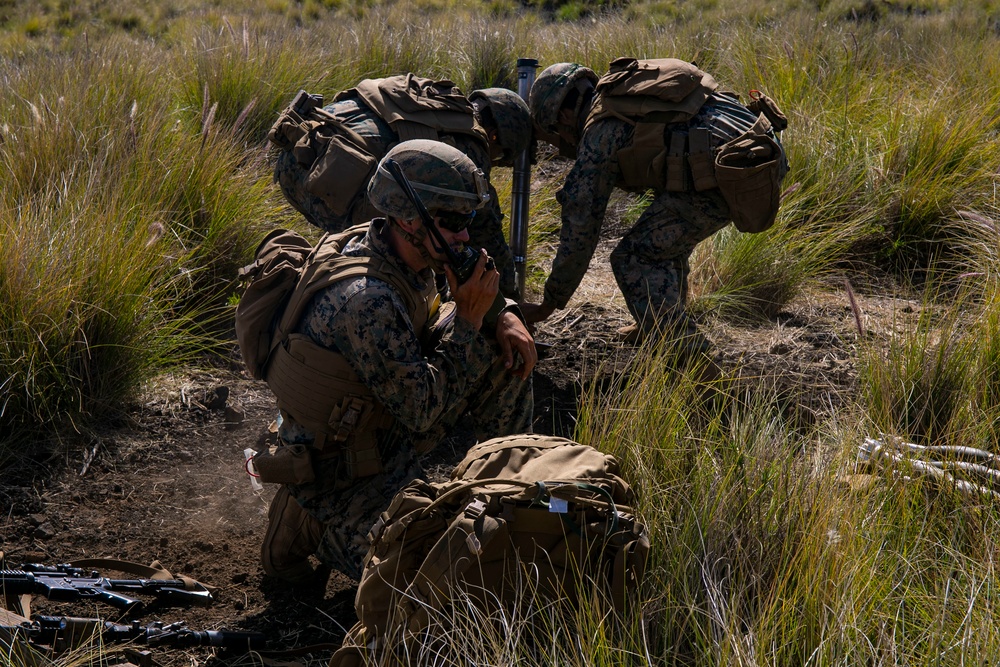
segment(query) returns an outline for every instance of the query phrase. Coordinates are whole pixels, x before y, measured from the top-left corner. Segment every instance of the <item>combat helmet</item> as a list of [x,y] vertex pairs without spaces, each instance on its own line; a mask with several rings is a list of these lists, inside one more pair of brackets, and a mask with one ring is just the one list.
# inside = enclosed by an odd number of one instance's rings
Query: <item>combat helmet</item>
[[495,163],[501,166],[513,166],[515,160],[532,142],[532,118],[527,104],[517,93],[505,88],[487,88],[474,91],[467,98],[476,107],[485,126],[489,130],[491,125],[496,128],[497,136],[496,147],[491,140],[491,157]]
[[450,145],[434,140],[417,139],[399,143],[388,151],[381,161],[368,186],[367,193],[371,204],[379,211],[390,217],[407,220],[419,218],[418,211],[384,165],[391,158],[397,163],[425,207],[433,215],[441,211],[469,215],[490,199],[489,189],[485,174],[463,153]]
[[537,77],[530,90],[529,99],[530,113],[536,129],[541,133],[553,133],[563,103],[569,93],[577,88],[578,82],[589,81],[592,86],[597,84],[598,76],[593,70],[575,63],[556,63],[544,69]]

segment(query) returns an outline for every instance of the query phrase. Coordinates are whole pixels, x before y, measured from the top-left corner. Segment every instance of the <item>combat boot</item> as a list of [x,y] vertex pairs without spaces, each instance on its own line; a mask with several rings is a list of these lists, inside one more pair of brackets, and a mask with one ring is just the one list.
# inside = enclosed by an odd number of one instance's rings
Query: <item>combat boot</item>
[[287,486],[281,485],[273,498],[269,508],[268,517],[269,523],[261,548],[261,562],[264,573],[293,584],[311,583],[315,577],[315,571],[309,559],[319,545],[323,529],[321,522],[306,512],[290,493]]
[[616,329],[620,342],[626,345],[640,345],[644,338],[643,332],[637,324],[633,323],[633,324]]

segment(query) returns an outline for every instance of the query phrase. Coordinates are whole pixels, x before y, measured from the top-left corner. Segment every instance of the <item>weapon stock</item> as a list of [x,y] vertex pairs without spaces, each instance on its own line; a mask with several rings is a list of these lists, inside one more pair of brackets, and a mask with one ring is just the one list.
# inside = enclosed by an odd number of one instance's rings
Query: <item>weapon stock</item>
[[[515,269],[516,295],[519,301],[524,298],[528,229],[528,211],[530,191],[531,151],[529,147],[517,156],[513,170],[512,185],[510,243]],[[535,71],[539,65],[537,60],[529,58],[519,58],[517,62],[518,82],[518,95],[528,103],[530,90],[535,78]]]

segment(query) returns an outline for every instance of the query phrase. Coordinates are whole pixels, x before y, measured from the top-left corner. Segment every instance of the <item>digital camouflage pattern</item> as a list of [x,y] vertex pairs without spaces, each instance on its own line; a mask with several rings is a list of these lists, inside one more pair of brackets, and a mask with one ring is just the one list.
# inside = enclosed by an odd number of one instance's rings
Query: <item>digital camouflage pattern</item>
[[[685,313],[690,254],[698,243],[725,227],[730,221],[729,207],[717,189],[700,192],[680,192],[654,191],[652,201],[611,254],[610,261],[614,275],[632,316],[646,333],[658,328],[675,336],[701,337]],[[579,143],[577,158],[557,198],[562,208],[562,224],[559,247],[544,289],[544,300],[563,309],[581,282],[597,246],[609,198],[616,187],[625,189],[616,157],[617,151],[632,144],[634,126],[615,117],[594,122],[584,133]],[[691,127],[709,127],[714,148],[737,135],[754,121],[754,115],[741,106],[715,95],[690,122],[670,129],[685,132]]]
[[441,212],[469,214],[485,205],[491,198],[484,173],[462,152],[440,141],[412,140],[395,145],[381,161],[367,188],[367,196],[372,205],[383,214],[402,220],[418,219],[420,214],[408,195],[383,165],[389,156],[397,163],[427,211],[432,215]]
[[[340,281],[316,295],[297,329],[321,345],[339,351],[398,423],[391,431],[375,434],[386,472],[351,482],[340,459],[320,460],[314,483],[290,486],[291,492],[304,508],[323,522],[325,528],[317,556],[324,562],[357,578],[367,546],[365,536],[373,521],[400,487],[422,472],[416,452],[427,451],[451,435],[459,422],[472,424],[476,439],[483,440],[503,435],[530,431],[533,400],[530,380],[524,381],[505,370],[496,346],[462,318],[454,318],[432,350],[422,347],[401,297],[390,285],[377,279],[365,277]],[[429,270],[416,274],[397,259],[384,239],[385,223],[375,222],[372,232],[346,245],[344,254],[352,256],[381,256],[397,264],[419,290],[435,278]],[[311,443],[315,437],[284,413],[278,435],[288,444]]]
[[[320,198],[306,190],[305,183],[310,171],[298,162],[291,151],[280,151],[275,164],[274,177],[286,198],[310,223],[327,231],[337,232],[379,215],[369,203],[364,188],[355,196],[358,201],[352,218],[335,215]],[[495,188],[489,184],[490,201],[477,213],[475,221],[469,226],[470,245],[487,249],[501,275],[500,288],[502,294],[509,296],[516,294],[513,257],[503,231],[503,216]],[[380,160],[400,139],[391,127],[356,97],[346,97],[323,108],[365,139],[373,156]],[[475,163],[489,180],[491,164],[488,148],[471,136],[463,134],[441,135],[441,140],[457,148]]]

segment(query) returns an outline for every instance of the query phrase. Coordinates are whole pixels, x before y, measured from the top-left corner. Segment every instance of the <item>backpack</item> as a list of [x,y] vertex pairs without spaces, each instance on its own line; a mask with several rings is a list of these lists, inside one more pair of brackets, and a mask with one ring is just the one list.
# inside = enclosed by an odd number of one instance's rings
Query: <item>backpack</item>
[[[757,90],[751,91],[751,102],[743,108],[734,93],[721,92],[715,79],[691,63],[672,58],[645,60],[619,58],[611,63],[609,70],[596,84],[594,101],[584,128],[604,118],[615,117],[635,126],[632,145],[619,150],[616,155],[625,187],[639,190],[652,189],[670,192],[705,191],[718,188],[729,206],[734,225],[742,232],[761,232],[773,224],[779,206],[780,182],[787,168],[783,149],[774,135],[787,127],[787,120],[773,100]],[[693,122],[708,102],[719,109]],[[724,120],[713,128],[716,119]],[[719,141],[720,134],[729,140]]]
[[462,606],[471,602],[484,609],[513,606],[527,590],[549,600],[579,601],[581,585],[604,592],[619,612],[625,607],[628,591],[636,591],[641,582],[649,549],[648,533],[629,508],[633,498],[629,485],[620,477],[617,460],[593,448],[563,438],[534,435],[519,435],[493,439],[474,446],[452,472],[450,481],[436,484],[416,479],[398,493],[370,531],[370,545],[354,605],[359,619],[331,660],[330,667],[366,664],[374,653],[418,650],[417,642],[430,642],[453,601]]
[[268,139],[277,147],[292,153],[300,167],[307,172],[303,185],[306,191],[322,200],[339,222],[338,227],[361,222],[377,215],[365,198],[365,187],[373,176],[382,153],[396,143],[412,139],[449,140],[445,135],[464,134],[474,137],[488,150],[487,134],[475,118],[473,105],[451,81],[426,79],[410,73],[379,79],[364,79],[354,88],[337,93],[333,103],[346,99],[358,99],[388,124],[398,138],[385,147],[383,139],[376,141],[360,134],[322,106],[322,96],[299,92],[270,129]]
[[488,149],[488,141],[485,131],[476,119],[473,105],[451,80],[430,80],[410,73],[381,79],[365,79],[354,88],[336,95],[335,101],[355,94],[381,118],[389,124],[401,142],[414,139],[438,140],[441,134],[465,134],[475,137]]
[[[255,251],[255,261],[239,270],[238,277],[246,285],[235,314],[235,329],[242,357],[251,377],[267,380],[267,368],[276,348],[287,339],[314,295],[337,280],[359,275],[373,276],[395,285],[411,313],[420,313],[421,317],[414,316],[416,328],[422,327],[428,315],[420,310],[403,278],[398,277],[380,262],[367,258],[340,257],[340,251],[352,239],[362,235],[369,230],[369,224],[360,224],[336,234],[325,234],[315,246],[297,232],[283,229],[275,230],[266,235]],[[350,268],[335,274],[329,269],[332,260]]]
[[278,228],[266,235],[255,251],[255,261],[239,270],[238,278],[247,284],[235,313],[235,330],[242,358],[252,379],[263,380],[268,359],[273,349],[272,341],[277,323],[298,280],[303,266],[313,250],[312,244],[297,232]]

